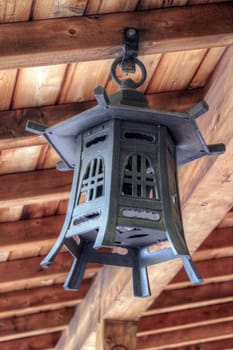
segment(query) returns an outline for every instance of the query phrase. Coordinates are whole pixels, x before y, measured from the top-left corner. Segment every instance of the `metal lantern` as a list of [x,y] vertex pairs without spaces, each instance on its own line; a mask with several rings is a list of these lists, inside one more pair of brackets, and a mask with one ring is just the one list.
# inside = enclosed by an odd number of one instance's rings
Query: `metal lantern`
[[[140,61],[135,59],[142,72],[142,79],[137,83],[129,79],[121,81],[116,77],[115,70],[121,59],[117,59],[111,69],[113,78],[120,86],[120,90],[109,98],[102,87],[95,88],[95,95],[98,102],[97,106],[52,127],[45,127],[29,121],[26,129],[39,134],[43,134],[62,159],[58,166],[60,170],[74,169],[74,176],[68,209],[64,225],[56,243],[42,263],[43,267],[50,265],[64,244],[74,257],[73,264],[64,286],[68,289],[79,289],[87,262],[93,262],[112,265],[131,267],[133,272],[134,295],[139,296],[149,296],[150,292],[147,273],[147,266],[180,257],[191,281],[198,284],[201,279],[193,264],[184,236],[178,190],[176,166],[206,155],[223,153],[224,148],[223,144],[210,146],[206,145],[194,120],[209,109],[204,101],[185,113],[170,112],[149,109],[144,95],[135,89],[143,83],[146,75],[144,66]],[[100,247],[122,247],[128,250],[124,256],[114,251],[99,251]]]

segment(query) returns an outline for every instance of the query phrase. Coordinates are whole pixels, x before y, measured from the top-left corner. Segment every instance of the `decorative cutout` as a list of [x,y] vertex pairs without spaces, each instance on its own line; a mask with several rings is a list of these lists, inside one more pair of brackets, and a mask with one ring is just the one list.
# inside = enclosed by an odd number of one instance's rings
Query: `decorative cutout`
[[156,182],[155,172],[151,165],[151,162],[148,157],[147,157],[142,154],[134,154],[130,156],[129,155],[127,163],[124,169],[123,178],[122,193],[123,197],[124,195],[155,200],[159,200],[158,190]]
[[137,234],[139,235],[134,234],[136,235],[132,235],[128,237],[127,238],[127,239],[140,238],[148,236],[148,234]]
[[104,135],[98,136],[87,142],[85,146],[87,147],[85,148],[88,148],[92,146],[97,144],[98,143],[105,141],[107,136],[105,133]]
[[124,135],[125,138],[130,139],[145,141],[152,143],[153,143],[155,139],[153,135],[144,133],[136,132],[125,132]]
[[134,227],[118,226],[116,228],[118,233],[122,234],[134,231],[139,231],[141,230]]
[[122,211],[122,215],[129,218],[137,218],[151,220],[155,221],[159,221],[160,219],[160,215],[158,212],[154,211],[145,210],[141,209],[131,208],[127,208]]
[[104,168],[103,159],[101,158],[94,158],[88,165],[85,172],[82,183],[81,187],[81,191],[78,204],[80,204],[84,202],[88,202],[96,199],[104,195]]
[[81,216],[74,220],[73,224],[76,226],[84,222],[86,222],[90,220],[93,220],[99,218],[101,214],[101,211],[94,211],[96,212],[89,213]]

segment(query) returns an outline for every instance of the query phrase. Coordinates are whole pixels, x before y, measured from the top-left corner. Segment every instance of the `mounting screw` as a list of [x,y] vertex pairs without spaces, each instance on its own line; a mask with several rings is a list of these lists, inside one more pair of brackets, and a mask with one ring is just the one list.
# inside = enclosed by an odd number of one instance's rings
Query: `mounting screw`
[[127,33],[128,37],[132,37],[136,35],[136,30],[133,28],[129,28],[127,31]]

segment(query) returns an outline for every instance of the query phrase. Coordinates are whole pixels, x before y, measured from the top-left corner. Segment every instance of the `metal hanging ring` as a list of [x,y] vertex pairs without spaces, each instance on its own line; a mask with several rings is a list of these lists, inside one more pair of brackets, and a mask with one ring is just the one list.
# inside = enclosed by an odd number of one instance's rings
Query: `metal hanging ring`
[[[125,86],[124,85],[124,81],[126,80],[120,80],[116,75],[116,69],[117,65],[120,65],[121,67],[121,63],[123,59],[123,57],[117,57],[112,64],[110,72],[111,72],[111,77],[114,82],[121,87]],[[144,65],[140,60],[136,58],[135,60],[135,64],[137,64],[141,70],[141,75],[142,73],[141,79],[137,82],[136,82],[131,79],[130,78],[131,82],[130,87],[135,88],[137,88],[143,84],[146,79],[146,70]]]

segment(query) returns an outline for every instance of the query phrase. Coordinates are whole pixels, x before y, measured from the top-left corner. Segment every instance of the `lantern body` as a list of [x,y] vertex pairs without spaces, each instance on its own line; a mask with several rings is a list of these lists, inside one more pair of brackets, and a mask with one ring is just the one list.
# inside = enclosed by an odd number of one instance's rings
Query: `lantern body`
[[[95,90],[98,106],[59,124],[49,128],[37,124],[33,122],[28,122],[27,129],[38,134],[43,134],[61,157],[63,163],[58,165],[59,170],[75,169],[67,214],[61,233],[53,247],[41,264],[45,267],[51,264],[64,244],[74,258],[72,267],[64,285],[68,289],[79,289],[88,262],[131,267],[133,272],[134,295],[139,296],[146,296],[150,294],[150,290],[147,273],[147,266],[180,257],[191,281],[195,283],[201,282],[201,278],[195,268],[185,242],[179,200],[176,166],[206,155],[223,153],[224,145],[206,145],[194,120],[208,109],[203,101],[187,112],[182,113],[153,110],[149,109],[144,95],[131,88],[124,88],[108,98],[103,88],[99,87]],[[97,249],[102,247],[122,247],[127,249],[126,255],[121,255],[115,252],[102,252]]]
[[183,232],[176,175],[175,145],[166,127],[150,124],[142,124],[117,120],[113,120],[101,124],[87,131],[83,135],[79,135],[77,158],[75,182],[73,191],[77,194],[75,200],[70,203],[72,212],[66,234],[67,238],[77,235],[88,241],[93,241],[95,249],[103,246],[142,247],[169,240],[175,254],[186,254],[186,247]]

